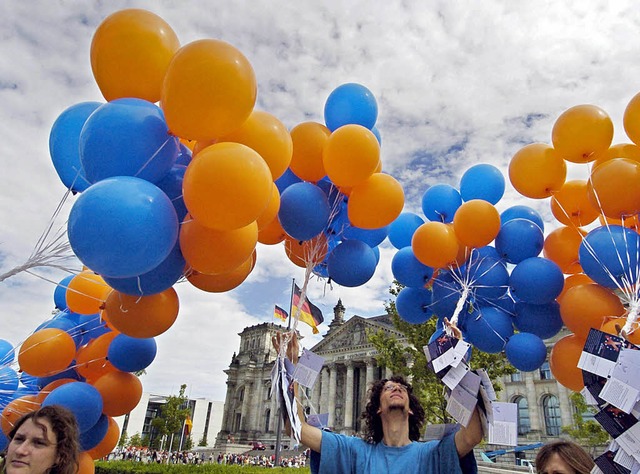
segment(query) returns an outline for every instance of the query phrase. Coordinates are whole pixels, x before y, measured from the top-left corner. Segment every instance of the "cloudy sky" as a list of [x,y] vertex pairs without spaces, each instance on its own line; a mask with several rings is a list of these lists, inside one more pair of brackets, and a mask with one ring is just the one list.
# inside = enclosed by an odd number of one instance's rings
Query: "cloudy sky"
[[[91,73],[89,53],[92,34],[103,19],[120,8],[148,8],[170,24],[183,44],[206,38],[221,39],[238,47],[250,61],[258,79],[258,108],[274,115],[290,128],[305,120],[323,121],[323,106],[330,92],[341,83],[358,82],[369,88],[378,99],[383,168],[402,182],[407,198],[405,210],[420,212],[420,197],[430,184],[445,183],[457,186],[462,173],[472,164],[491,163],[505,171],[512,155],[526,143],[549,142],[553,123],[561,111],[578,104],[596,104],[609,113],[616,127],[614,143],[627,142],[621,123],[626,104],[640,89],[640,12],[634,2],[585,1],[565,2],[486,1],[480,2],[422,1],[371,2],[367,1],[166,1],[7,0],[0,3],[0,192],[2,196],[0,236],[0,275],[25,262],[66,191],[52,166],[48,150],[49,131],[56,117],[69,106],[84,101],[104,101]],[[207,294],[184,284],[177,285],[181,306],[177,323],[158,339],[159,355],[142,379],[146,392],[170,394],[185,382],[192,396],[223,400],[226,388],[224,372],[240,340],[237,335],[246,326],[272,320],[273,304],[288,307],[291,278],[302,279],[302,271],[288,261],[281,246],[258,246],[258,266],[241,288],[224,294]],[[37,277],[23,272],[0,283],[0,337],[17,345],[52,313],[54,286],[66,274],[40,269]],[[326,323],[331,321],[333,307],[340,297],[350,315],[381,315],[392,278],[390,263],[394,250],[385,242],[377,274],[364,286],[350,289],[311,280],[309,298],[324,310]],[[497,207],[500,211],[515,203],[533,205],[549,216],[548,203],[526,200],[510,189]],[[319,340],[307,327],[300,327],[310,346]],[[57,222],[62,226],[70,208],[66,205]]]

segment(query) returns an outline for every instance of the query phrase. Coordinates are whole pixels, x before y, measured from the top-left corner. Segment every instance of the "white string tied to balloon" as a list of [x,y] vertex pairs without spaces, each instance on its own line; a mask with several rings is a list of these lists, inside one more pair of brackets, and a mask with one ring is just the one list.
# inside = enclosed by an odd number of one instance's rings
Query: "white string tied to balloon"
[[627,316],[626,322],[621,331],[621,334],[624,338],[635,330],[638,319],[640,315],[640,300],[635,298],[630,304]]

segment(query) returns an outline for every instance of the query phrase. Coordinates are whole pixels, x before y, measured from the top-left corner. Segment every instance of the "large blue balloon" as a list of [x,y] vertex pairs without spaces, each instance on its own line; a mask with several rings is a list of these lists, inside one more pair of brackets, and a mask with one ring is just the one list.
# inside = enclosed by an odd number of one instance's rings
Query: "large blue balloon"
[[511,317],[498,308],[490,307],[475,308],[472,313],[467,316],[465,327],[465,335],[472,344],[478,349],[484,352],[491,353],[497,353],[502,351],[507,341],[513,334],[513,327]]
[[325,123],[328,129],[333,131],[342,126],[348,124],[357,124],[370,129],[376,124],[378,109],[376,100],[371,91],[361,84],[353,83],[347,83],[339,86],[331,92],[325,103],[324,111]]
[[362,241],[373,248],[378,246],[384,241],[388,234],[389,227],[387,226],[375,229],[364,229],[353,226],[347,226],[342,235],[344,240],[355,239]]
[[178,221],[175,209],[167,196],[156,186],[142,179],[124,176],[106,179],[93,185],[84,192],[74,204],[69,215],[68,234],[70,244],[75,254],[85,265],[101,275],[108,277],[123,278],[137,276],[147,272],[158,266],[170,253],[178,239]]
[[413,235],[418,227],[424,224],[424,220],[416,214],[407,212],[401,214],[389,225],[389,240],[395,248],[400,249],[410,246]]
[[[453,314],[462,295],[462,287],[458,278],[454,278],[453,274],[445,271],[440,273],[434,280],[432,288],[433,293],[432,300],[432,311],[440,318],[446,317],[450,318]],[[468,302],[465,302],[465,308],[462,313],[466,310]]]
[[514,219],[520,218],[529,220],[537,225],[544,232],[544,222],[541,216],[538,212],[531,208],[527,206],[521,205],[516,205],[511,207],[510,207],[501,213],[501,224],[503,225],[507,222]]
[[473,296],[477,299],[484,302],[498,299],[504,296],[508,289],[509,281],[509,274],[506,267],[502,261],[494,258],[487,257],[485,258],[475,258],[468,264],[462,267],[457,271],[461,273],[461,279],[471,288]]
[[186,166],[178,165],[174,165],[168,173],[160,180],[156,184],[169,198],[173,204],[179,221],[183,221],[188,212],[183,197],[182,187],[184,175],[186,171]]
[[478,164],[468,169],[463,175],[460,182],[460,193],[463,200],[467,201],[475,199],[479,199],[487,201],[494,205],[499,202],[504,194],[505,188],[505,179],[499,169],[492,165],[488,164]]
[[306,182],[292,184],[282,193],[278,218],[284,231],[296,240],[305,241],[310,239],[321,233],[329,221],[330,209],[326,194],[316,185]]
[[111,101],[99,107],[86,121],[80,134],[80,158],[88,180],[92,183],[114,176],[134,176],[155,183],[164,177],[174,164],[178,155],[179,143],[178,139],[170,135],[161,109],[153,103],[138,98],[125,98]]
[[56,308],[62,311],[67,308],[66,295],[67,289],[69,282],[76,276],[72,274],[64,278],[59,282],[54,291],[54,303]]
[[430,290],[423,288],[418,288],[404,287],[398,294],[395,303],[398,314],[403,320],[412,324],[420,324],[425,322],[434,315],[430,308],[432,294]]
[[560,306],[555,300],[553,302],[539,305],[519,302],[515,305],[515,310],[514,325],[519,331],[531,333],[536,335],[542,339],[547,339],[553,337],[562,329],[563,323],[560,311]]
[[102,414],[96,423],[90,428],[81,434],[79,439],[82,452],[83,451],[87,451],[96,447],[104,438],[107,433],[109,424],[109,420],[106,415]]
[[521,302],[541,305],[550,303],[556,299],[560,294],[564,285],[564,276],[558,265],[548,259],[537,257],[533,257],[522,261],[512,270],[510,277],[510,286],[511,294],[518,298]]
[[373,250],[366,244],[358,240],[348,240],[341,243],[331,252],[328,258],[328,272],[331,279],[337,284],[348,287],[354,287],[359,286],[369,281],[375,272],[376,264],[376,258]]
[[11,363],[14,359],[15,355],[14,346],[8,341],[0,338],[0,366],[6,365]]
[[581,244],[579,250],[579,260],[585,274],[601,285],[610,288],[627,288],[635,285],[638,280],[638,261],[640,253],[640,239],[637,231],[616,225],[599,227],[589,232]]
[[148,367],[154,361],[157,351],[157,346],[154,338],[135,338],[122,334],[118,334],[112,341],[108,350],[108,359],[111,364],[118,369],[125,372],[135,372],[140,371]]
[[278,178],[275,182],[277,188],[281,195],[290,185],[302,182],[302,180],[292,172],[290,168],[287,168],[283,175]]
[[87,179],[81,163],[79,151],[79,140],[82,128],[90,115],[103,104],[96,102],[83,102],[69,107],[57,118],[52,127],[49,138],[49,149],[53,164],[63,184],[73,191],[80,192],[85,190],[91,184]]
[[7,437],[4,433],[5,432],[0,431],[0,452],[1,452],[5,451],[9,444],[9,440]]
[[391,266],[394,277],[398,282],[407,287],[423,288],[432,277],[434,272],[433,268],[425,265],[416,258],[411,247],[407,246],[397,251],[392,260]]
[[542,366],[546,358],[547,354],[546,347],[543,341],[536,335],[524,332],[512,335],[505,347],[506,356],[510,363],[516,368],[521,371],[528,372],[535,370]]
[[0,368],[0,392],[13,392],[18,388],[19,382],[18,376],[15,370],[10,367],[5,366]]
[[102,413],[103,405],[102,397],[96,388],[87,383],[81,382],[71,382],[56,388],[44,399],[42,406],[61,405],[67,408],[75,415],[80,433],[84,433],[95,425],[98,421]]
[[541,229],[533,222],[526,219],[518,218],[509,221],[502,225],[500,230],[495,240],[495,247],[502,259],[509,263],[517,264],[526,259],[539,255],[543,248],[544,242],[544,236]]
[[447,184],[437,184],[428,188],[422,196],[422,209],[425,215],[430,221],[434,221],[448,223],[452,222],[456,211],[462,204],[462,199],[458,190]]

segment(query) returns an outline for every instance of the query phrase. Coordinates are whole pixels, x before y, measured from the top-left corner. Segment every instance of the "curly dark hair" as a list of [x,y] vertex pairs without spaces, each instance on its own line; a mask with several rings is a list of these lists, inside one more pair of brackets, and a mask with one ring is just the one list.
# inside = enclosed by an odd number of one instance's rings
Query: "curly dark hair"
[[578,474],[589,474],[595,464],[590,455],[580,446],[572,441],[562,440],[547,444],[541,448],[536,457],[535,464],[538,472],[544,472],[552,457],[556,454],[571,468]]
[[46,427],[38,421],[46,418],[51,424],[52,430],[56,436],[57,460],[48,473],[53,474],[75,474],[79,467],[79,463],[78,458],[80,449],[79,444],[79,431],[75,417],[71,411],[64,407],[59,405],[49,405],[28,413],[23,416],[19,419],[11,430],[8,436],[11,441],[18,430],[26,421],[31,419],[36,425],[41,426],[46,432]]
[[378,412],[380,408],[380,398],[385,384],[389,381],[401,384],[406,387],[409,399],[409,403],[410,409],[413,413],[409,415],[409,438],[413,441],[419,441],[421,434],[421,430],[425,420],[425,413],[417,397],[413,394],[412,387],[402,376],[394,376],[389,379],[382,379],[374,382],[369,391],[368,402],[364,411],[362,417],[366,424],[364,437],[369,443],[379,443],[383,438],[383,432],[381,416]]

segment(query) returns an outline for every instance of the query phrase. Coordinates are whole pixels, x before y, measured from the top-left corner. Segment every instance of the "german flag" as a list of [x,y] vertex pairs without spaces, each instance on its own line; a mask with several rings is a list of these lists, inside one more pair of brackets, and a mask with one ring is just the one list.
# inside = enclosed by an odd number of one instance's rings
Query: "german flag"
[[289,316],[287,312],[283,309],[277,305],[275,305],[274,312],[274,314],[275,318],[281,320],[281,321],[286,322]]
[[185,435],[188,436],[190,435],[193,425],[193,423],[189,415],[187,415],[184,425],[185,427]]
[[318,307],[314,305],[305,297],[305,301],[301,304],[301,290],[298,286],[294,284],[293,304],[293,308],[299,308],[299,320],[311,326],[314,334],[320,333],[316,327],[324,321],[322,312]]

